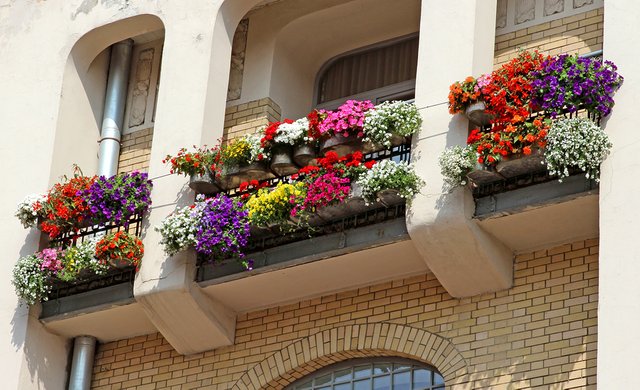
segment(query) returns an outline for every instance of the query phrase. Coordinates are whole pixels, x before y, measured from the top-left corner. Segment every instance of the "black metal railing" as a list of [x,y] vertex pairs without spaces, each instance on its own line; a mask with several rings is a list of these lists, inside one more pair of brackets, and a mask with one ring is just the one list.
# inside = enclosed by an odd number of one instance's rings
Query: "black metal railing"
[[[511,177],[505,177],[495,172],[495,180],[481,183],[472,183],[472,191],[474,198],[478,198],[488,196],[550,181],[557,180],[557,175],[551,175],[546,168],[546,166],[541,164],[539,169],[535,169],[529,172]],[[533,120],[539,117],[554,120],[560,119],[583,118],[588,118],[598,125],[601,123],[601,116],[595,113],[591,113],[581,106],[578,110],[571,112],[567,110],[562,111],[552,118],[549,114],[544,111],[533,112],[527,120]],[[579,169],[570,169],[570,175],[576,175],[582,173]],[[486,131],[491,131],[492,124],[482,128]]]
[[[317,237],[350,230],[387,221],[405,217],[406,206],[404,201],[388,204],[380,202],[367,206],[367,210],[355,209],[350,212],[346,210],[343,215],[328,220],[324,218],[308,227],[304,223],[299,225],[293,223],[262,230],[261,235],[252,235],[247,245],[244,249],[245,254],[262,251],[272,248]],[[409,162],[411,157],[411,143],[409,142],[389,148],[364,154],[363,162],[388,160]],[[291,176],[284,176],[265,180],[260,182],[261,186],[274,187],[280,182],[289,182],[293,180]],[[197,263],[199,268],[197,278],[199,282],[203,276],[203,266],[213,263],[213,259],[199,254]],[[226,191],[227,196],[235,197],[250,193],[251,191],[241,191],[237,188]]]
[[[89,291],[121,284],[126,283],[130,283],[132,288],[136,271],[135,266],[128,266],[123,268],[111,269],[102,275],[97,275],[87,272],[86,276],[81,273],[77,280],[67,282],[57,279],[51,279],[52,289],[48,297],[49,301]],[[47,240],[46,247],[68,248],[74,246],[91,239],[97,239],[111,233],[121,231],[125,231],[139,237],[142,231],[143,214],[139,213],[131,216],[126,222],[117,224],[111,222],[83,227],[75,231],[66,233],[54,239]]]

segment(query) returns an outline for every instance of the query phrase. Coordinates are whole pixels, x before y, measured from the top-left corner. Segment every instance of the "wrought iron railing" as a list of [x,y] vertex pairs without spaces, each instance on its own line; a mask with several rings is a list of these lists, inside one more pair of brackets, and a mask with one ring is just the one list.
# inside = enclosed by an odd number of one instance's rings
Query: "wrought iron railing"
[[[311,226],[298,225],[292,224],[284,226],[277,226],[262,232],[259,236],[252,236],[244,249],[245,253],[257,252],[280,246],[313,238],[351,230],[392,220],[405,217],[406,206],[404,201],[392,204],[386,204],[382,202],[377,202],[365,210],[355,210],[335,218],[315,223]],[[403,144],[386,149],[367,153],[363,156],[363,161],[379,161],[388,159],[399,162],[409,162],[411,157],[411,143],[409,141]],[[199,254],[198,259],[198,271],[197,278],[200,282],[204,276],[203,270],[205,266],[212,263],[212,259]],[[288,182],[292,180],[291,175],[262,181],[261,184],[269,187],[276,186],[278,182]],[[227,194],[232,197],[240,196],[249,192],[237,189],[227,190]]]
[[[56,279],[52,280],[52,289],[48,297],[49,301],[97,289],[126,283],[130,283],[132,287],[135,276],[135,266],[128,266],[122,268],[112,269],[101,275],[86,274],[87,276],[80,275],[79,279],[69,282],[67,282]],[[140,236],[142,231],[143,214],[134,214],[124,223],[117,224],[109,222],[102,224],[89,226],[81,228],[73,232],[69,232],[48,241],[47,247],[69,248],[90,239],[99,238],[108,234],[123,231]]]

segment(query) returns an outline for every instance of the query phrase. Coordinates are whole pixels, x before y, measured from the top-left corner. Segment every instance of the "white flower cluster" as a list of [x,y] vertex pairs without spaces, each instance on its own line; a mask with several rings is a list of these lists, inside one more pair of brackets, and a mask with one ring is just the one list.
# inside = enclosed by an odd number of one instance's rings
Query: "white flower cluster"
[[13,269],[13,278],[12,283],[18,296],[24,300],[27,304],[32,305],[42,300],[47,300],[47,296],[51,291],[51,285],[48,281],[48,275],[41,270],[42,260],[33,254],[19,259]]
[[155,227],[156,231],[160,232],[162,237],[160,244],[164,246],[165,252],[169,255],[173,255],[196,244],[197,222],[200,216],[201,212],[197,205],[205,203],[196,201],[196,207],[192,208],[189,206],[179,209],[164,219],[159,227]]
[[31,194],[26,197],[23,201],[19,203],[16,211],[15,215],[20,221],[22,225],[26,228],[35,227],[37,221],[38,215],[35,209],[35,206],[38,202],[41,206],[45,202],[47,198],[47,194]]
[[245,135],[245,139],[248,144],[250,148],[250,161],[247,162],[250,164],[259,160],[259,156],[262,155],[265,160],[269,158],[268,152],[262,148],[260,140],[261,141],[262,136],[260,132],[252,134]]
[[363,141],[381,145],[390,148],[392,135],[407,136],[414,134],[420,128],[422,121],[421,117],[415,104],[403,101],[388,101],[380,104],[373,109],[366,112],[363,127],[364,136]]
[[445,183],[452,188],[457,186],[466,184],[466,174],[475,168],[476,162],[476,152],[468,146],[462,147],[457,145],[452,148],[448,148],[443,151],[439,158],[439,163]]
[[424,183],[417,175],[411,165],[404,161],[398,162],[391,160],[383,160],[377,163],[357,180],[357,183],[362,186],[362,195],[366,202],[373,202],[378,200],[378,193],[383,190],[392,189],[398,191],[398,194],[409,202],[420,190]]
[[560,181],[570,175],[569,168],[575,167],[585,172],[587,177],[599,181],[600,165],[609,153],[612,146],[606,133],[598,125],[587,119],[579,118],[561,119],[554,122],[548,132],[546,149],[544,155],[547,168],[551,174],[557,174]]
[[294,145],[305,142],[312,141],[307,134],[309,126],[309,122],[306,117],[297,120],[292,123],[281,123],[278,127],[273,141],[276,143]]

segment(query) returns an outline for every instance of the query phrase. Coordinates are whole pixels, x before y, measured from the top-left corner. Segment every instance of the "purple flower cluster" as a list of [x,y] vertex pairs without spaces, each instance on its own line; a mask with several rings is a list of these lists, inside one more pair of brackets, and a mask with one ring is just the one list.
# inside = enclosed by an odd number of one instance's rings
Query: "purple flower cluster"
[[328,112],[326,118],[319,124],[318,129],[321,134],[327,133],[332,136],[340,134],[347,138],[351,132],[356,132],[358,137],[364,137],[363,128],[365,113],[369,110],[374,108],[373,102],[367,100],[365,101],[348,100],[336,110]]
[[196,203],[195,211],[200,217],[197,229],[195,251],[207,255],[214,259],[243,258],[242,248],[246,246],[250,230],[248,218],[248,212],[244,210],[241,203],[230,198],[223,194]]
[[94,223],[100,223],[111,222],[117,224],[126,224],[130,217],[135,214],[146,212],[151,204],[151,196],[152,183],[148,178],[148,174],[135,171],[131,173],[119,175],[108,178],[102,176],[98,177],[90,187],[79,195],[83,197],[87,203],[90,216],[90,220]]
[[574,112],[582,108],[595,115],[606,116],[610,113],[614,104],[613,95],[623,82],[623,77],[617,73],[617,67],[610,61],[603,62],[595,58],[583,58],[576,55],[559,55],[561,56],[547,58],[542,64],[540,70],[533,72],[532,86],[534,90],[532,101],[535,107],[546,111],[553,117],[564,111]]

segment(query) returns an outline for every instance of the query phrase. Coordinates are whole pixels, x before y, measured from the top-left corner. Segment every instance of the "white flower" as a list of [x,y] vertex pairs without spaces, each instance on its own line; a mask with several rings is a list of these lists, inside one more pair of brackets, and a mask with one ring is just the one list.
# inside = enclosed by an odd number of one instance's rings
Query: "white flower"
[[391,139],[392,135],[396,135],[404,137],[414,134],[420,128],[422,121],[421,117],[415,104],[403,101],[388,101],[380,104],[373,109],[366,112],[363,127],[364,136],[363,141],[382,145],[386,147],[391,147]]
[[417,175],[414,171],[413,167],[406,162],[397,162],[390,160],[382,160],[376,164],[359,178],[358,177],[357,183],[362,186],[362,195],[366,202],[373,202],[377,200],[378,193],[383,190],[390,189],[396,190],[401,197],[405,198],[409,202],[420,190],[424,183]]
[[31,194],[26,197],[23,201],[19,203],[16,211],[15,215],[20,221],[22,225],[26,228],[35,227],[38,218],[38,214],[36,210],[36,205],[42,206],[47,199],[47,194]]
[[290,123],[281,123],[278,127],[273,141],[276,143],[294,145],[309,141],[307,134],[309,126],[309,122],[307,118],[302,118]]
[[561,119],[554,122],[548,132],[547,143],[544,154],[546,166],[550,173],[558,175],[560,181],[571,174],[568,168],[578,168],[586,173],[586,177],[599,181],[600,165],[609,153],[612,146],[606,133],[597,125],[588,119],[578,118],[571,119]]
[[466,184],[466,174],[472,170],[476,164],[476,152],[469,146],[464,147],[455,146],[452,148],[448,148],[443,151],[439,158],[439,163],[445,183],[451,187],[454,187]]
[[202,211],[206,204],[203,197],[199,195],[193,208],[189,206],[178,209],[164,219],[159,227],[155,227],[156,231],[160,232],[162,238],[160,242],[164,247],[165,251],[168,255],[173,255],[183,250],[196,245],[196,238],[198,222],[202,215]]
[[244,139],[246,140],[250,147],[250,161],[247,162],[250,164],[259,160],[259,155],[262,155],[264,159],[269,159],[268,152],[263,149],[260,141],[263,135],[259,132],[257,133],[245,135]]
[[41,270],[42,260],[34,254],[20,258],[14,267],[12,284],[13,284],[17,295],[30,305],[42,300],[47,300],[47,296],[51,291],[51,285],[48,280],[48,272]]

